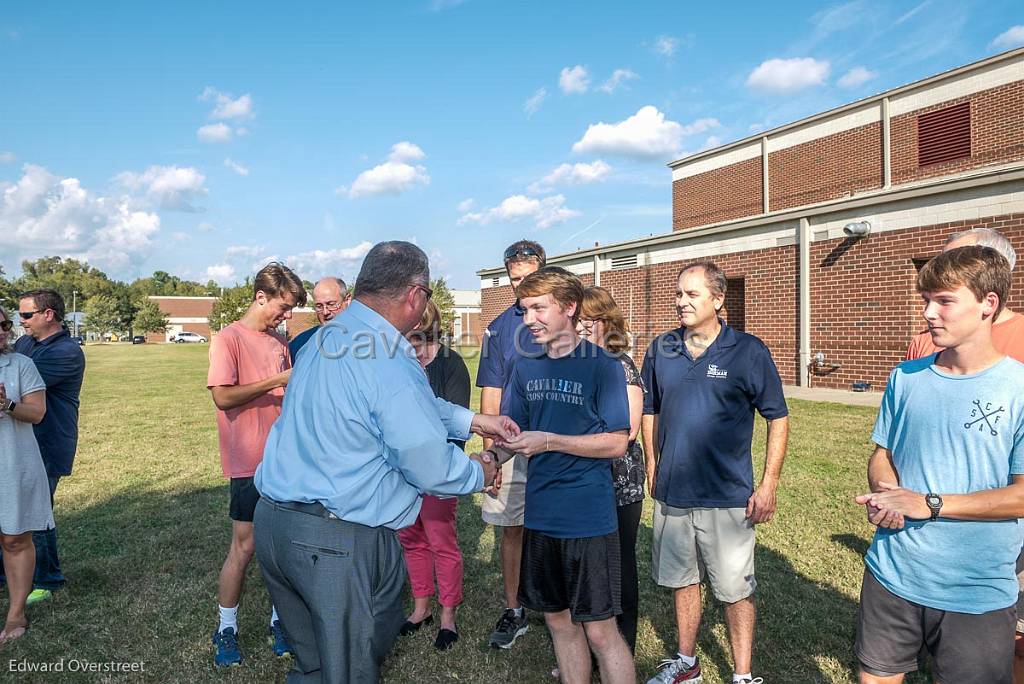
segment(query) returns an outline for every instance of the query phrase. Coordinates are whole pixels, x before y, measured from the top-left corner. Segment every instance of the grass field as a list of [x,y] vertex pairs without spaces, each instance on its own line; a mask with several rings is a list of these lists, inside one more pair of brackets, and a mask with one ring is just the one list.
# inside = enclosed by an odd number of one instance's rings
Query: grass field
[[[254,562],[239,616],[243,666],[225,674],[213,669],[210,636],[216,625],[216,582],[229,539],[228,487],[220,472],[213,406],[205,387],[207,345],[87,346],[88,369],[82,399],[80,446],[74,474],[60,483],[56,507],[62,561],[69,584],[50,601],[29,609],[32,626],[26,638],[0,648],[0,681],[81,681],[226,682],[282,681],[288,665],[272,658],[265,640],[270,605]],[[791,441],[775,521],[759,529],[757,555],[759,620],[753,672],[771,683],[848,682],[854,677],[852,649],[856,604],[870,528],[851,498],[862,490],[874,409],[792,401]],[[478,496],[460,500],[459,537],[465,560],[465,601],[459,615],[460,643],[446,654],[434,652],[432,629],[398,642],[383,675],[387,682],[547,682],[554,657],[542,618],[533,615],[530,632],[509,652],[488,649],[486,639],[503,606],[494,532],[480,521]],[[660,659],[674,651],[675,636],[670,593],[650,582],[650,502],[640,532],[641,619],[636,664],[641,682],[651,675]],[[698,643],[707,682],[728,681],[731,670],[722,612],[711,602]],[[53,662],[60,658],[97,663],[122,661],[143,662],[144,672],[130,675],[72,674],[67,661],[63,675],[12,673],[11,665]],[[762,423],[754,440],[759,472],[764,436]]]

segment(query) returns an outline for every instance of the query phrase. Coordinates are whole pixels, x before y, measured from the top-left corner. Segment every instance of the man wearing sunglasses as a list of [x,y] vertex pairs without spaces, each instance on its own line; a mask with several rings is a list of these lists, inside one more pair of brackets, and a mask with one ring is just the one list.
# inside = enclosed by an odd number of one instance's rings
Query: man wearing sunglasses
[[[38,289],[20,294],[18,311],[24,333],[14,344],[14,351],[32,359],[46,386],[46,412],[42,422],[32,426],[47,473],[52,508],[55,490],[61,477],[70,475],[77,448],[79,399],[85,368],[84,353],[62,325],[65,314],[64,299],[53,289]],[[61,588],[65,582],[58,555],[56,527],[47,531],[32,533],[37,556],[32,590],[27,604],[49,599],[52,591]]]
[[336,277],[328,276],[320,279],[313,288],[314,309],[320,325],[315,326],[304,331],[289,342],[289,354],[293,364],[299,351],[317,332],[325,324],[347,308],[351,301],[351,294],[343,279]]
[[[502,486],[495,497],[483,497],[482,518],[485,522],[501,528],[501,560],[506,608],[502,613],[490,638],[491,646],[508,650],[528,628],[525,611],[518,601],[520,566],[523,545],[527,459],[514,458],[504,464],[502,470]],[[540,357],[545,351],[523,323],[525,311],[517,300],[491,322],[485,332],[476,383],[481,389],[480,414],[499,415],[503,390],[510,377],[516,359],[525,356]],[[504,263],[510,283],[514,289],[529,275],[546,265],[546,254],[541,244],[522,239],[510,245],[504,252]],[[485,449],[492,445],[485,439]]]

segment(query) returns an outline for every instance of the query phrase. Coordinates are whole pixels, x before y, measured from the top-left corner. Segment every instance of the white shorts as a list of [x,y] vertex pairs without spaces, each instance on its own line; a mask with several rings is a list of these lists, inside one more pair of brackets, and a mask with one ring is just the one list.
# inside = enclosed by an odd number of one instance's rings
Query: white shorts
[[658,585],[673,588],[680,588],[696,584],[706,578],[716,598],[723,603],[733,603],[752,595],[756,587],[754,572],[755,533],[753,524],[745,517],[745,508],[675,508],[655,500],[653,523],[652,564],[653,579]]
[[496,497],[487,494],[483,494],[482,507],[482,520],[491,525],[506,527],[524,525],[525,503],[525,488],[527,476],[528,458],[518,456],[502,465],[502,484]]

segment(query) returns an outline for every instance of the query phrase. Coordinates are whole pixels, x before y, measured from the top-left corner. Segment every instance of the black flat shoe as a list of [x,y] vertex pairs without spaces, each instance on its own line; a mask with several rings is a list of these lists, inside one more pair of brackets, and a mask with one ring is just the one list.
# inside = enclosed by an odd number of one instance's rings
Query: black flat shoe
[[434,646],[438,650],[449,650],[458,640],[458,632],[451,630],[442,628],[438,633]]
[[429,615],[419,622],[414,623],[407,620],[401,627],[399,633],[400,636],[408,636],[415,633],[424,625],[430,625],[433,623],[433,619],[432,615]]

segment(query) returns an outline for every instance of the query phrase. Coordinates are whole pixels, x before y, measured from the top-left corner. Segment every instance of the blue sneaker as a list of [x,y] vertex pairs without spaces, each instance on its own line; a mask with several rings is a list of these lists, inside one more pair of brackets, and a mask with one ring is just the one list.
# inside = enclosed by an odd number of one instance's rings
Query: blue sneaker
[[292,656],[292,652],[279,621],[277,619],[270,627],[268,640],[276,657],[281,658]]
[[235,667],[240,665],[242,661],[242,656],[238,646],[237,634],[234,628],[228,627],[212,635],[212,641],[216,648],[215,661],[215,666],[219,668]]

